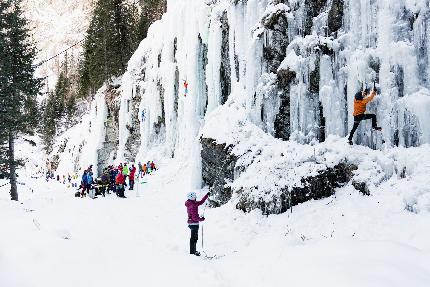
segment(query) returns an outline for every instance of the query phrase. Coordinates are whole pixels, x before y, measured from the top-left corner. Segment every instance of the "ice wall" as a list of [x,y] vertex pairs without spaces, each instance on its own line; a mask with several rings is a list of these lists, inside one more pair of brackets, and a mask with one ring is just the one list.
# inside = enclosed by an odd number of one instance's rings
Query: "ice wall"
[[[122,93],[119,124],[119,159],[127,158],[125,151],[130,125],[140,131],[140,148],[133,160],[149,157],[175,157],[182,161],[192,157],[199,163],[200,157],[199,130],[210,121],[216,121],[210,125],[217,129],[218,141],[222,141],[222,134],[237,132],[222,124],[227,112],[240,115],[237,125],[254,125],[274,137],[306,143],[325,140],[328,135],[346,136],[353,123],[353,95],[364,87],[373,88],[373,82],[380,91],[375,101],[368,106],[368,112],[375,112],[383,129],[383,135],[370,132],[370,123],[363,123],[356,134],[355,142],[379,149],[384,142],[388,145],[415,146],[430,142],[429,127],[429,79],[429,22],[430,9],[428,0],[322,0],[318,1],[302,0],[209,0],[203,1],[183,0],[167,2],[167,13],[150,27],[147,38],[142,42],[130,61],[127,71],[122,80]],[[139,106],[138,125],[130,111],[130,104]],[[198,183],[199,164],[196,165],[196,183]],[[221,105],[229,108],[217,113]],[[184,85],[185,80],[188,84],[187,94]]]

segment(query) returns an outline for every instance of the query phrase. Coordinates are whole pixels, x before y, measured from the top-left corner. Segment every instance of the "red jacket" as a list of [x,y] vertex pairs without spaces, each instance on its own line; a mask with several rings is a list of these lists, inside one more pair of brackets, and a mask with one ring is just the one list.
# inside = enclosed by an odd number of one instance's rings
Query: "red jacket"
[[116,180],[115,180],[117,185],[121,184],[124,185],[125,183],[125,178],[123,174],[121,173],[119,173],[116,178]]
[[136,167],[132,167],[130,170],[129,178],[130,180],[134,180],[134,178],[136,171]]

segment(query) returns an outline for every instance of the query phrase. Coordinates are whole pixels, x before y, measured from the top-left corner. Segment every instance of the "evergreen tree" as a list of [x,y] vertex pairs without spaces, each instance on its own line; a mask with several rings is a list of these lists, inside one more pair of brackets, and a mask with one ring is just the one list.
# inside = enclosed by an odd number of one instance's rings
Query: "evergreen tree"
[[84,45],[84,61],[80,70],[80,93],[82,96],[86,95],[90,92],[94,93],[96,89],[100,87],[104,81],[108,80],[113,76],[118,76],[124,72],[128,61],[134,50],[134,40],[135,24],[136,20],[133,16],[133,10],[126,0],[99,0],[96,4],[91,22],[87,32],[87,36]]
[[136,26],[136,48],[142,40],[146,38],[149,27],[155,21],[160,19],[167,8],[166,5],[166,0],[141,0],[142,10]]
[[54,109],[54,115],[57,123],[59,123],[64,115],[65,113],[65,105],[66,99],[68,96],[70,89],[70,83],[64,72],[60,72],[60,75],[55,87],[55,90],[53,98],[54,102],[53,101]]
[[54,138],[56,134],[57,128],[57,120],[55,116],[55,93],[51,92],[48,96],[47,100],[42,104],[42,111],[41,109],[42,115],[41,129],[42,139],[45,149],[49,155],[52,150],[52,146]]
[[34,68],[33,63],[36,53],[35,45],[31,42],[27,22],[20,7],[21,1],[17,0],[2,0],[0,3],[0,41],[1,45],[0,54],[0,102],[2,110],[1,116],[2,126],[1,133],[7,141],[7,154],[3,156],[7,158],[6,166],[8,170],[11,188],[10,192],[12,200],[18,200],[17,184],[16,179],[16,169],[20,162],[15,159],[15,140],[19,135],[28,134],[32,134],[37,122],[37,103],[36,98],[41,88],[41,80],[34,77]]

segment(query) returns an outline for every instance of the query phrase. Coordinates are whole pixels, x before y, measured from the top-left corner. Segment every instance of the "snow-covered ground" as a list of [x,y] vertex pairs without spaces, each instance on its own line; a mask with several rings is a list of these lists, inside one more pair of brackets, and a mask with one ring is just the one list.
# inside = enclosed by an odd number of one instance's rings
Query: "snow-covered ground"
[[[12,202],[8,199],[7,186],[0,189],[0,287],[101,286],[240,286],[416,286],[427,286],[430,281],[430,214],[427,208],[416,213],[405,210],[404,194],[414,194],[417,183],[406,178],[384,183],[370,196],[363,196],[350,186],[339,189],[335,197],[309,202],[293,208],[293,212],[265,217],[256,211],[246,215],[235,209],[232,202],[220,208],[204,210],[206,219],[200,230],[198,247],[201,251],[201,237],[204,230],[204,250],[209,255],[219,255],[219,259],[209,260],[188,255],[189,231],[186,223],[185,196],[192,182],[192,170],[171,160],[162,164],[157,172],[145,179],[147,183],[139,184],[139,191],[128,191],[124,200],[112,195],[94,200],[73,197],[75,190],[55,181],[47,182],[43,179],[21,178],[27,186],[20,186],[20,202]],[[200,197],[205,191],[199,191]]]

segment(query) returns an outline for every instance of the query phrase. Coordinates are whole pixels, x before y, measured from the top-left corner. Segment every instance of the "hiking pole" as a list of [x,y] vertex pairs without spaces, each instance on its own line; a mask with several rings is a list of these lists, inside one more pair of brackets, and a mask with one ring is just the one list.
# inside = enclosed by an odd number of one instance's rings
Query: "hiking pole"
[[[204,249],[204,224],[202,221],[202,252]],[[205,211],[207,204],[206,202],[204,205],[202,216],[203,215],[204,218]]]
[[204,227],[203,229],[204,225],[202,222],[202,252],[204,249]]

